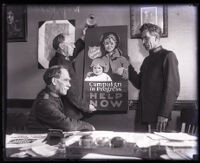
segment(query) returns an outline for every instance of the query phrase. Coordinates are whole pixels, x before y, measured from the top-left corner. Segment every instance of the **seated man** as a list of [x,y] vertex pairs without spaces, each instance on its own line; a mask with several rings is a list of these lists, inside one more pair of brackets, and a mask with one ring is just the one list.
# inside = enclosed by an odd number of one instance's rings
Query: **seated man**
[[71,38],[68,34],[62,33],[61,33],[54,38],[53,43],[53,47],[56,51],[56,52],[55,56],[51,59],[49,63],[49,67],[56,65],[62,65],[66,68],[68,69],[71,79],[71,86],[66,96],[62,96],[61,100],[62,100],[64,106],[64,110],[65,114],[75,119],[81,119],[85,113],[90,113],[96,110],[94,106],[89,104],[86,100],[82,99],[81,93],[79,89],[78,83],[79,79],[76,73],[74,62],[80,51],[83,50],[84,46],[85,33],[87,28],[84,28],[82,37],[75,42],[77,43],[72,42]]
[[90,124],[86,122],[79,120],[74,119],[69,116],[65,115],[64,112],[63,104],[61,100],[61,96],[66,95],[71,85],[70,82],[71,78],[70,77],[67,69],[62,66],[53,66],[46,71],[43,77],[44,80],[46,84],[46,88],[41,91],[38,95],[34,103],[28,119],[27,128],[30,132],[47,132],[49,128],[60,129],[64,131],[85,130],[95,130],[95,128]]

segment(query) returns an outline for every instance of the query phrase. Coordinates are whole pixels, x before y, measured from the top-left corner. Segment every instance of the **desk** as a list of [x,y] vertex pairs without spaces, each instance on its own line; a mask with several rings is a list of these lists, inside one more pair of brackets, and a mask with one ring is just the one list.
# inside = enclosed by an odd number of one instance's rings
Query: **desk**
[[[111,159],[115,157],[112,156],[116,156],[116,158],[124,158],[149,160],[154,159],[158,160],[159,159],[181,159],[185,160],[189,159],[193,159],[192,155],[197,154],[197,146],[186,147],[182,146],[168,146],[166,142],[164,144],[160,139],[156,139],[154,134],[146,133],[137,133],[123,132],[101,131],[95,131],[91,132],[68,132],[64,134],[68,135],[71,134],[71,136],[65,139],[66,147],[66,151],[65,155],[59,156],[55,153],[50,156],[46,157],[42,155],[42,151],[38,147],[41,145],[46,145],[45,148],[50,151],[51,149],[55,151],[54,147],[56,150],[59,142],[49,145],[41,139],[39,144],[30,143],[27,147],[16,147],[18,146],[9,147],[7,142],[6,150],[5,148],[7,160],[15,160],[20,158],[16,154],[13,158],[13,154],[25,151],[29,151],[28,159],[48,159],[52,160],[57,159],[92,159],[93,154],[101,154],[104,158],[108,155],[107,159]],[[94,144],[90,146],[82,146],[80,143],[80,138],[85,135],[90,135],[95,141],[100,137],[105,137],[111,139],[114,137],[119,137],[119,136],[125,140],[125,144],[120,147],[114,147],[109,145],[101,146],[98,144]],[[180,155],[180,151],[184,152],[185,151],[190,153],[190,157],[185,155]],[[39,152],[35,153],[37,148]],[[8,135],[5,137],[9,137]],[[197,140],[194,141],[197,142]],[[21,149],[24,148],[24,150]]]

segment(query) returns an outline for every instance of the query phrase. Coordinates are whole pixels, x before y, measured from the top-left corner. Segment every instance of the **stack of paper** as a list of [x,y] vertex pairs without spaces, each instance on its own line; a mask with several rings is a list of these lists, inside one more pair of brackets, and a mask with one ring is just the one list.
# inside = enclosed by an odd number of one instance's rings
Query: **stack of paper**
[[154,132],[155,134],[160,136],[166,139],[161,139],[160,141],[160,145],[165,146],[182,147],[196,147],[197,145],[197,137],[195,136],[190,135],[186,133],[178,132],[180,133],[172,133],[158,132]]
[[192,135],[190,135],[186,133],[178,132],[180,133],[173,133],[159,132],[154,132],[155,134],[163,137],[169,140],[184,141],[197,140],[197,137]]

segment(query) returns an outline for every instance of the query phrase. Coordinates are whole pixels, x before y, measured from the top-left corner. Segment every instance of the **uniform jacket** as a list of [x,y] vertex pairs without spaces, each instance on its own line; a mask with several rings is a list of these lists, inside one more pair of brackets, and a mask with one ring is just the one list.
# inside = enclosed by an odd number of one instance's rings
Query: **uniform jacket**
[[48,129],[52,128],[57,129],[61,129],[65,131],[84,130],[90,130],[93,128],[92,127],[89,123],[71,118],[70,116],[66,116],[64,113],[63,104],[60,98],[61,97],[56,97],[52,95],[50,89],[49,90],[47,86],[46,88],[41,91],[34,102],[33,106],[30,113],[27,125],[27,129],[30,131],[37,132],[44,132],[48,131]]
[[161,116],[169,118],[170,113],[177,98],[179,94],[180,88],[180,80],[178,68],[178,61],[174,53],[165,49],[161,46],[154,50],[155,51],[150,51],[150,55],[144,59],[140,69],[139,75],[130,64],[129,69],[129,79],[136,88],[140,89],[138,105],[138,110],[141,111],[141,117],[136,117],[136,121],[138,118],[142,118],[142,122],[147,122],[152,123],[157,121],[157,116]]
[[83,117],[83,113],[89,111],[89,103],[82,99],[81,92],[79,89],[78,82],[80,79],[77,78],[74,62],[80,51],[83,50],[85,44],[84,43],[81,39],[78,39],[75,44],[75,48],[73,53],[73,57],[72,55],[69,60],[66,60],[64,55],[57,53],[55,55],[51,60],[49,64],[49,67],[56,65],[62,65],[66,67],[69,71],[71,79],[70,84],[71,82],[71,86],[69,90],[68,89],[68,93],[66,96],[62,96],[61,98],[63,102],[65,110],[65,113],[71,117],[76,119],[80,119]]

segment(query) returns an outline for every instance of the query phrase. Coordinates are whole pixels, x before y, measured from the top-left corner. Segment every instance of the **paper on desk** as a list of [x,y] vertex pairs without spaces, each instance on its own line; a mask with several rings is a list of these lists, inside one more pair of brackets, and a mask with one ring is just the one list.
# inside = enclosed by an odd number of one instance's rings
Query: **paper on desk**
[[144,134],[139,137],[138,138],[136,142],[137,146],[140,148],[147,148],[151,146],[158,145],[159,144],[159,140],[153,140],[146,135]]
[[160,159],[161,158],[165,160],[171,160],[171,159],[167,154],[164,154],[160,155]]
[[153,140],[165,140],[168,139],[164,137],[156,134],[150,133],[146,133],[147,137],[148,137]]
[[14,148],[27,147],[33,144],[33,143],[37,143],[36,144],[41,142],[46,138],[47,134],[14,134],[10,135],[6,135],[6,148]]
[[117,136],[122,137],[125,141],[126,139],[126,142],[132,143],[136,143],[138,139],[142,137],[143,134],[141,133],[125,132],[114,132],[115,136]]
[[125,159],[129,160],[142,159],[137,157],[133,157],[119,156],[110,155],[100,154],[92,153],[88,153],[88,154],[81,158],[84,159]]
[[165,140],[161,140],[160,143],[161,146],[165,146],[178,147],[197,147],[198,143],[197,145],[197,141],[173,141]]
[[190,135],[186,133],[178,132],[180,133],[173,133],[159,132],[153,132],[156,134],[163,137],[168,139],[171,140],[183,141],[188,140],[197,140],[197,137],[192,135]]
[[45,144],[38,146],[34,146],[31,148],[32,150],[33,151],[39,155],[43,156],[44,157],[49,157],[55,155],[57,150],[57,147],[48,145],[49,144]]
[[79,141],[82,136],[80,135],[75,135],[71,136],[69,138],[65,139],[65,145],[68,146],[69,146],[74,143],[78,141]]

